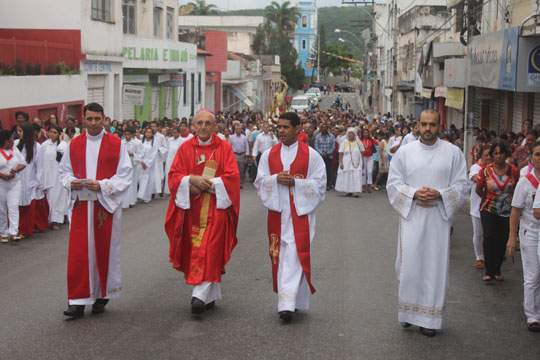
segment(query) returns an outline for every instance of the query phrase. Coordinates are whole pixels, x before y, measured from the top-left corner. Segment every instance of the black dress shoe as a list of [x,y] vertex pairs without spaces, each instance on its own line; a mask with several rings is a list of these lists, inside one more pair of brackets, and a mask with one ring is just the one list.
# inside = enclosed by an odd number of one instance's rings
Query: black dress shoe
[[191,310],[192,314],[200,314],[204,312],[205,310],[205,305],[203,301],[195,297],[192,297],[191,304]]
[[434,329],[430,329],[422,327],[420,327],[420,332],[424,335],[428,337],[434,337],[436,334],[436,330]]
[[62,313],[66,316],[68,316],[74,318],[76,318],[84,316],[84,313],[85,305],[69,305],[67,310]]
[[215,307],[215,301],[213,301],[205,305],[205,309],[207,310],[211,309]]
[[402,322],[401,324],[403,328],[408,328],[412,326],[413,325],[407,322]]
[[289,311],[283,311],[279,312],[280,319],[282,319],[285,323],[289,323],[292,321],[293,317],[293,312]]
[[95,303],[93,304],[91,313],[94,314],[100,314],[104,312],[105,312],[105,307],[109,300],[107,299],[97,299]]

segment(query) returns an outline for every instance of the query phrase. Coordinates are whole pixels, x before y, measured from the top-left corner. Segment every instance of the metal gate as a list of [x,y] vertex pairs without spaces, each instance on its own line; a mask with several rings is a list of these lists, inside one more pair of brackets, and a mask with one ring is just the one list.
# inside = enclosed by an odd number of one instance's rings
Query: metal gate
[[513,95],[513,109],[512,130],[515,134],[516,133],[520,132],[522,130],[523,108],[523,102],[524,98],[523,93],[515,92]]

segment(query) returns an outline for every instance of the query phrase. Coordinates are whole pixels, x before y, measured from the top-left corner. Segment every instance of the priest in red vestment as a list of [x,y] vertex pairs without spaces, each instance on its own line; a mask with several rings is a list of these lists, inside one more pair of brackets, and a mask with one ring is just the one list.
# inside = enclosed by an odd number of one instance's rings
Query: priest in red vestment
[[325,198],[326,186],[326,173],[324,161],[318,152],[300,140],[298,136],[302,128],[297,113],[288,112],[280,115],[278,122],[278,134],[281,142],[264,152],[260,160],[255,186],[264,206],[268,209],[268,227],[269,253],[271,259],[274,291],[278,293],[278,311],[281,319],[287,322],[291,321],[296,310],[308,310],[310,294],[316,292],[311,280],[311,243],[315,234],[315,211]]
[[60,180],[64,187],[71,189],[71,200],[69,208],[70,228],[68,258],[68,294],[69,306],[64,315],[72,317],[83,317],[85,305],[92,305],[92,314],[103,313],[109,299],[119,298],[122,288],[122,279],[120,265],[120,236],[123,198],[128,195],[128,189],[132,180],[132,166],[130,158],[124,146],[119,138],[105,131],[103,124],[104,118],[103,107],[95,102],[84,106],[84,121],[87,131],[71,141],[59,166]]
[[215,305],[215,301],[221,299],[220,281],[237,241],[236,235],[240,200],[240,177],[233,151],[228,142],[222,140],[212,132],[215,121],[213,113],[205,109],[195,114],[194,125],[197,135],[182,144],[172,164],[168,177],[171,195],[165,223],[165,229],[170,241],[169,259],[176,270],[183,272],[187,284],[194,285],[191,302],[192,313],[199,314]]

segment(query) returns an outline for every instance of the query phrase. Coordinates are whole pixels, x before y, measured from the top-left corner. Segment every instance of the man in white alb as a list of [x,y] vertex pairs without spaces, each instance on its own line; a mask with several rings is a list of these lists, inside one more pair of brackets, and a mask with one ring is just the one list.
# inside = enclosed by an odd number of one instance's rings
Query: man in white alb
[[278,293],[278,311],[281,319],[287,322],[291,322],[295,309],[308,310],[310,294],[316,292],[311,282],[310,245],[315,233],[315,211],[325,198],[326,180],[325,163],[317,151],[297,139],[302,127],[297,113],[288,112],[280,115],[278,123],[278,132],[281,142],[264,152],[261,157],[256,180],[254,184],[263,203],[268,210],[269,255],[271,259],[274,291]]
[[437,329],[441,329],[445,310],[445,302],[448,279],[450,230],[456,213],[466,200],[469,188],[465,159],[459,148],[438,139],[440,120],[440,115],[436,110],[426,109],[420,114],[419,127],[420,139],[405,146],[395,153],[391,163],[388,179],[387,190],[390,202],[399,215],[398,252],[396,262],[396,270],[399,282],[399,308],[398,319],[405,328],[415,325],[419,326],[422,333],[427,336],[435,336]]

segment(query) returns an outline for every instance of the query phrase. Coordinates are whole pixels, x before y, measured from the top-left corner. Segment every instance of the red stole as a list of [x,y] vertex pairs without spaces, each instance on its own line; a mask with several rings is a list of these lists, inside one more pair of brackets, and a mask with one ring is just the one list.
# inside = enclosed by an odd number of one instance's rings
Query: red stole
[[[311,282],[310,251],[310,227],[308,215],[297,216],[292,189],[289,192],[289,199],[296,246],[301,265],[312,294],[316,291]],[[270,249],[269,251],[272,264],[273,286],[275,292],[278,292],[277,280],[277,276],[279,261],[279,252],[281,237],[281,213],[270,210],[268,212],[268,230]],[[294,177],[299,179],[303,179],[307,178],[309,163],[309,146],[298,140],[298,148],[295,160],[291,165],[289,173]],[[280,155],[282,143],[279,143],[270,150],[269,157],[269,166],[271,175],[277,174],[283,171],[283,166]]]
[[[76,299],[94,297],[98,294],[90,294],[88,251],[88,206],[87,201],[81,201],[77,199],[73,207],[69,241],[68,262],[68,299]],[[107,297],[107,283],[111,235],[113,223],[113,216],[96,200],[94,206],[93,222],[94,238],[97,264],[100,281],[102,298]],[[105,132],[102,139],[98,156],[96,175],[96,180],[100,180],[112,178],[117,170],[120,155],[121,139]],[[78,179],[86,179],[86,153],[87,137],[86,132],[70,141],[70,155],[73,174]]]
[[535,189],[538,189],[539,183],[538,181],[532,173],[529,173],[524,176],[527,178],[527,179]]
[[3,148],[0,148],[0,152],[7,161],[11,160],[12,159],[14,155],[13,156],[13,148],[10,149],[12,152],[9,156],[6,152],[5,152]]

